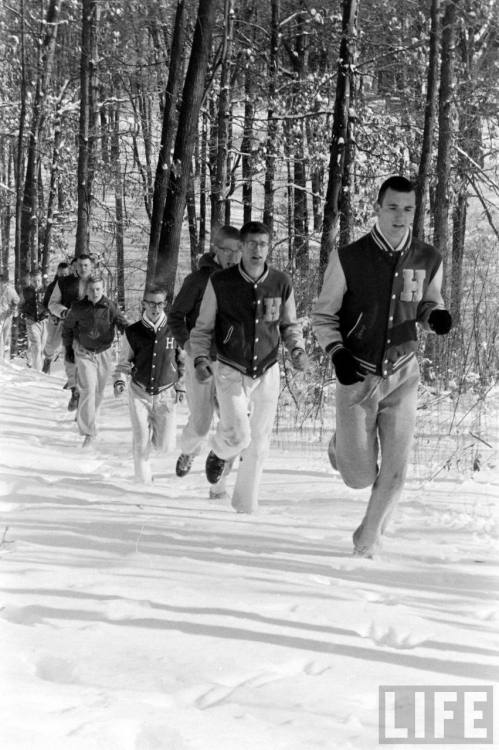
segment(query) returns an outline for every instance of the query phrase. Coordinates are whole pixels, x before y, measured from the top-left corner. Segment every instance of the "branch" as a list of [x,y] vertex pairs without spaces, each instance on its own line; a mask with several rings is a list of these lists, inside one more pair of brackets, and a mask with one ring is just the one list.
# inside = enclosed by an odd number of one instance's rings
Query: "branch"
[[492,229],[498,240],[499,240],[499,230],[495,227],[492,216],[478,187],[472,177],[468,177],[477,197],[482,205],[488,221]]

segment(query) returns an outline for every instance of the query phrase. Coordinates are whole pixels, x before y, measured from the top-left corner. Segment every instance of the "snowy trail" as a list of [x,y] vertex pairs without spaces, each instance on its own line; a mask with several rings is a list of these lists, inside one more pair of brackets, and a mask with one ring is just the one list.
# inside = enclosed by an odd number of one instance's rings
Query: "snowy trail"
[[1,669],[0,747],[4,750],[267,750],[368,750],[378,747],[378,685],[491,685],[499,677],[497,572],[499,472],[495,468],[475,479],[435,481],[425,486],[410,481],[379,560],[369,561],[351,557],[351,534],[362,514],[367,494],[345,488],[323,454],[273,451],[264,475],[261,512],[256,516],[235,515],[226,501],[209,500],[201,456],[183,481],[173,474],[176,455],[154,460],[155,485],[146,489],[133,485],[127,407],[109,392],[99,421],[102,427],[95,451],[83,453],[60,377],[46,377],[15,364],[0,368],[0,585],[0,636],[7,647]]

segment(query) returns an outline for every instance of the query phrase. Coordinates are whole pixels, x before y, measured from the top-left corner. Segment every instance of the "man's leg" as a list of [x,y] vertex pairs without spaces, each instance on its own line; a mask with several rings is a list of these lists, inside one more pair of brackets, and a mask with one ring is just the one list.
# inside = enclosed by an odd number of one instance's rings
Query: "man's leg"
[[0,360],[10,360],[11,340],[12,318],[12,314],[7,314],[0,322]]
[[215,375],[216,395],[219,407],[220,417],[212,442],[213,451],[220,459],[227,460],[235,457],[250,444],[251,432],[248,410],[248,396],[245,385],[245,376],[237,370],[226,365],[218,363]]
[[132,446],[134,462],[134,471],[136,480],[149,484],[152,482],[152,475],[150,462],[151,434],[151,427],[150,422],[152,410],[153,397],[148,394],[137,386],[132,382],[130,382],[129,391],[129,408],[132,427]]
[[[269,450],[272,429],[276,413],[280,386],[279,367],[276,363],[260,378],[255,388],[251,388],[249,396],[251,441],[248,447],[242,453],[232,500],[232,506],[239,512],[251,513],[258,509],[258,498],[264,462]],[[247,377],[246,381],[254,382]]]
[[[186,396],[189,409],[189,415],[188,420],[182,432],[180,443],[182,453],[188,455],[197,455],[202,442],[208,435],[213,417],[214,407],[214,394],[215,390],[214,379],[208,383],[202,384],[197,381],[192,357],[185,355],[185,374]],[[212,363],[212,367],[216,368],[216,363]]]
[[373,551],[386,526],[403,489],[414,433],[416,418],[417,394],[419,379],[419,367],[415,357],[381,384],[380,389],[380,399],[378,407],[378,428],[381,451],[381,462],[379,472],[372,489],[371,495],[363,521],[354,534],[354,545],[361,554],[368,554]]
[[77,372],[77,387],[79,394],[79,400],[77,414],[77,423],[81,435],[95,437],[96,433],[95,413],[96,409],[96,394],[98,377],[97,374],[97,363],[94,355],[76,345],[75,350],[75,356]]
[[112,352],[111,347],[104,351],[96,354],[95,356],[97,368],[97,377],[95,401],[95,409],[97,414],[104,396],[105,387],[108,381],[113,367]]
[[336,382],[336,432],[330,444],[330,451],[333,455],[333,463],[348,486],[359,489],[372,485],[376,478],[379,448],[378,444],[377,429],[378,394],[381,378],[369,374],[363,382],[348,386]]
[[171,387],[164,390],[159,394],[153,397],[151,417],[152,444],[159,452],[168,453],[174,450],[175,446],[176,422],[176,393],[174,388]]
[[50,369],[50,364],[61,345],[62,339],[62,321],[50,314],[46,324],[46,340],[43,353],[44,361],[43,370],[48,373]]

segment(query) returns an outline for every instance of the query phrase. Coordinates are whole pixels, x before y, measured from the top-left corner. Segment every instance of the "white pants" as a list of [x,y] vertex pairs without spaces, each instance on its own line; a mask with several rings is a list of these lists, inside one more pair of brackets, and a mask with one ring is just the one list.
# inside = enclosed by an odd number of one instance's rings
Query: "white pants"
[[150,483],[152,479],[150,460],[151,446],[161,452],[171,452],[175,446],[176,418],[176,393],[173,386],[162,391],[156,395],[149,394],[131,381],[129,389],[129,407],[132,426],[132,441],[134,461],[135,477],[141,482]]
[[50,314],[46,324],[46,340],[43,355],[45,359],[52,360],[62,344],[62,333],[63,321]]
[[7,313],[4,318],[0,318],[0,361],[5,359],[10,360],[11,341],[12,319],[12,314]]
[[[208,435],[215,411],[215,380],[212,379],[206,383],[199,383],[196,377],[193,359],[186,352],[185,361],[185,380],[186,394],[189,410],[188,420],[182,432],[180,441],[181,453],[198,455],[202,443]],[[212,362],[211,367],[214,372],[218,363]]]
[[415,428],[419,369],[417,361],[414,356],[408,363],[386,379],[369,374],[363,382],[348,386],[336,384],[336,430],[335,443],[332,448],[337,468],[346,484],[355,488],[373,486],[364,519],[354,534],[355,546],[372,551],[385,529],[395,506],[402,492]]
[[31,367],[36,370],[41,370],[43,363],[43,352],[45,344],[46,334],[46,320],[37,321],[27,318],[26,321],[26,325],[28,345],[28,352],[30,359]]
[[87,350],[75,341],[74,345],[76,369],[76,384],[80,395],[78,404],[77,421],[80,434],[94,436],[96,435],[96,416],[103,398],[105,385],[113,368],[112,354],[111,347],[99,353]]
[[279,367],[277,363],[268,369],[261,377],[254,379],[226,365],[219,363],[215,375],[217,399],[220,411],[220,419],[212,443],[213,450],[218,457],[227,460],[241,454],[237,477],[231,504],[239,512],[251,513],[258,508],[258,495],[265,459],[268,454],[272,429],[277,408],[280,386]]

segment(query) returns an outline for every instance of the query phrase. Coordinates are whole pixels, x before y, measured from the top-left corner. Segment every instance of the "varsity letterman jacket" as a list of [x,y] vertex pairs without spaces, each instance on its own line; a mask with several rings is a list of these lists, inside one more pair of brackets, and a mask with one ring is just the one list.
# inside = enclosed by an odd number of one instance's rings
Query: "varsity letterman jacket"
[[[215,256],[210,253],[205,253],[199,260],[198,269],[186,276],[182,286],[175,298],[168,314],[168,325],[178,344],[183,348],[189,339],[189,335],[197,320],[202,299],[210,276],[216,271],[221,270],[221,266],[216,262]],[[212,359],[217,357],[213,348]]]
[[261,277],[256,281],[246,274],[241,264],[214,273],[208,282],[196,324],[190,335],[190,350],[195,362],[200,356],[209,356],[211,340],[214,333],[218,360],[253,378],[259,377],[277,361],[281,337],[290,353],[297,348],[304,349],[303,337],[296,318],[295,300],[291,282],[287,274],[267,266]]
[[428,319],[432,309],[445,309],[441,294],[442,272],[441,256],[433,247],[412,237],[410,230],[403,248],[394,252],[376,226],[371,232],[350,245],[331,252],[322,290],[312,314],[312,325],[319,343],[326,352],[333,354],[336,349],[343,346],[349,349],[364,371],[386,377],[398,369],[413,356],[417,347],[417,322],[429,330]]
[[114,381],[119,380],[125,375],[130,375],[134,383],[151,395],[156,395],[177,382],[183,373],[183,364],[180,350],[167,325],[166,315],[164,315],[155,327],[144,315],[140,320],[126,328],[119,361],[114,372]]

